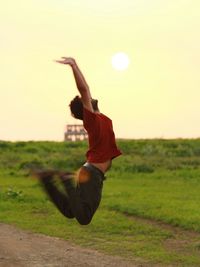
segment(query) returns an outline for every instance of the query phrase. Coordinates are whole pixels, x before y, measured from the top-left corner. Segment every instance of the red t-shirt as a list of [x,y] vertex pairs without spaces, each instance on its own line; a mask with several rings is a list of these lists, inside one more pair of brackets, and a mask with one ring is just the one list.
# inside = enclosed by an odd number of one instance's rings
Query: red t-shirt
[[115,136],[113,131],[112,120],[108,118],[108,117],[101,113],[94,113],[84,108],[83,117],[83,124],[88,134],[89,142],[89,149],[86,154],[86,155],[88,162],[99,163],[105,162],[118,156],[122,154],[120,150],[117,148],[115,140]]

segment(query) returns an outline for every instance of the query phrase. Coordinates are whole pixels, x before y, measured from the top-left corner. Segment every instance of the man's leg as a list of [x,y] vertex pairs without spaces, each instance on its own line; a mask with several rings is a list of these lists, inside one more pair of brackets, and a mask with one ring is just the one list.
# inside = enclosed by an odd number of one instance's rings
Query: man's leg
[[38,174],[38,178],[39,177],[44,189],[48,195],[51,200],[62,214],[67,217],[70,218],[74,218],[74,214],[72,212],[70,207],[69,202],[67,195],[64,194],[58,190],[53,180],[53,176],[52,176],[51,172],[45,172]]
[[[60,177],[62,181],[67,193],[69,197],[69,204],[72,211],[78,222],[82,225],[86,225],[90,223],[95,212],[99,205],[101,198],[102,187],[103,183],[100,177],[96,177],[91,173],[87,171],[84,167],[82,167],[79,172],[79,183],[75,186],[72,178],[70,179],[64,175]],[[82,177],[84,181],[83,183],[82,181]]]

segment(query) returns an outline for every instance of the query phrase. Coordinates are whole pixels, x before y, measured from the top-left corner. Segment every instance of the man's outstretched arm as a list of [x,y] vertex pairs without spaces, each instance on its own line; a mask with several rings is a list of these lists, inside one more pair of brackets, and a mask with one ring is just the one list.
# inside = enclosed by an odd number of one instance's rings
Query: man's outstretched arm
[[91,103],[91,99],[92,99],[89,87],[83,75],[76,62],[73,58],[69,57],[62,57],[62,60],[56,60],[56,62],[63,64],[70,65],[72,69],[73,73],[76,83],[78,90],[80,93],[82,100],[83,106],[92,112],[94,111]]

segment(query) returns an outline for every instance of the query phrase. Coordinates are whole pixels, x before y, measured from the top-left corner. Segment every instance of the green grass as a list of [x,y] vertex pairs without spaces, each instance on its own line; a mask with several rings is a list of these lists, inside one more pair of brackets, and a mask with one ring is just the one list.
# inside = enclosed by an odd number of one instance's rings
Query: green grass
[[107,208],[128,214],[159,220],[176,226],[180,226],[186,229],[191,229],[200,232],[200,174],[200,170],[182,170],[178,171],[161,171],[151,174],[123,174],[119,180],[116,173],[113,174],[112,178],[108,179],[104,192],[104,207]]
[[[129,259],[138,258],[150,264],[158,263],[162,265],[169,264],[176,266],[200,266],[199,254],[200,210],[200,140],[181,140],[119,140],[119,146],[125,154],[114,161],[112,170],[108,174],[104,186],[102,201],[100,207],[96,213],[91,224],[87,226],[81,226],[74,220],[70,220],[62,216],[48,199],[39,184],[29,176],[29,168],[41,167],[56,168],[64,170],[76,170],[85,160],[84,154],[88,145],[84,142],[73,143],[43,142],[0,142],[0,221],[17,225],[22,228],[46,234],[60,237],[75,243],[111,254],[125,257]],[[159,221],[185,229],[196,231],[197,235],[181,249],[176,249],[167,245],[170,241],[177,242],[177,237],[172,230],[151,223],[147,220],[136,220],[137,217]],[[185,237],[178,237],[183,241]]]

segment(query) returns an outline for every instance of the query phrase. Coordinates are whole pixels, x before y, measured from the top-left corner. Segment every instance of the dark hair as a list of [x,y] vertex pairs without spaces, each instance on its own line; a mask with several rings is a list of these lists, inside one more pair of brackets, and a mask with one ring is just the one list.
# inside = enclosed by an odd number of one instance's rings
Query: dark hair
[[[76,96],[70,103],[70,109],[73,116],[74,117],[77,119],[83,120],[83,106],[81,98],[78,96]],[[99,110],[98,107],[98,101],[93,99],[91,101],[94,111],[98,111]]]
[[78,119],[83,120],[83,105],[80,97],[78,96],[76,96],[70,103],[70,109],[73,116]]

